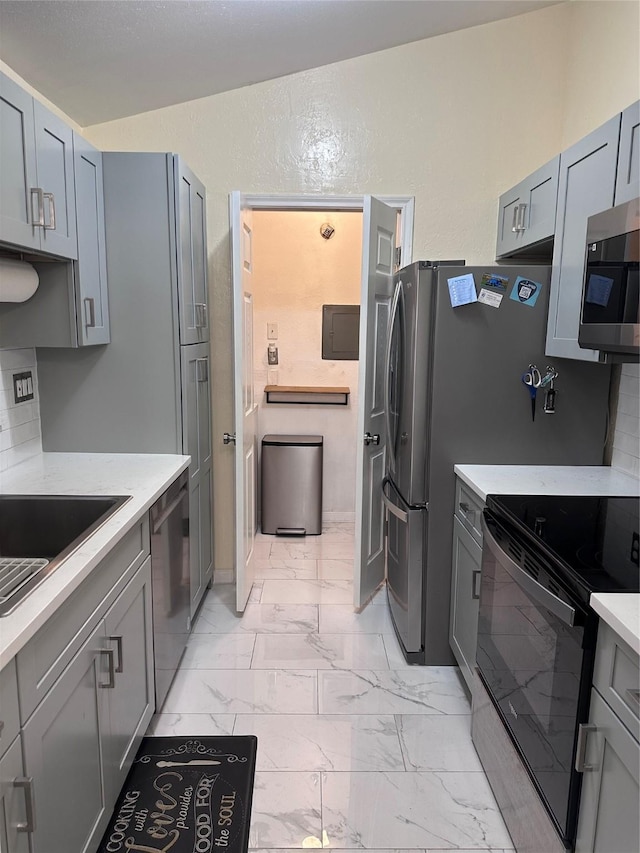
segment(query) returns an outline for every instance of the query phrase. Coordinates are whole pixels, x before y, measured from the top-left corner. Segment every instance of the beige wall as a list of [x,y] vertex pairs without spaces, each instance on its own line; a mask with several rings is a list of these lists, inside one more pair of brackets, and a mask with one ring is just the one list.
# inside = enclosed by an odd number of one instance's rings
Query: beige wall
[[[252,211],[252,240],[256,400],[260,401],[258,415],[259,439],[265,434],[320,434],[324,437],[323,460],[323,518],[328,521],[353,521],[355,505],[355,458],[358,388],[358,360],[322,360],[322,305],[327,304],[360,304],[362,248],[362,214],[358,212],[274,211]],[[346,386],[352,389],[348,406],[265,404],[264,385],[277,383],[281,385]],[[267,322],[278,323],[278,355],[277,380],[270,382],[267,358]],[[320,225],[328,220],[336,230],[329,241],[320,236]]]
[[182,154],[207,187],[214,368],[215,559],[218,569],[232,566],[232,452],[221,444],[222,431],[232,429],[232,381],[231,300],[229,278],[228,193],[236,188],[246,192],[415,194],[414,257],[461,256],[476,264],[494,260],[497,195],[571,143],[640,96],[638,73],[638,2],[575,2],[362,57],[247,88],[85,129],[85,134],[96,146],[109,150],[173,150]]

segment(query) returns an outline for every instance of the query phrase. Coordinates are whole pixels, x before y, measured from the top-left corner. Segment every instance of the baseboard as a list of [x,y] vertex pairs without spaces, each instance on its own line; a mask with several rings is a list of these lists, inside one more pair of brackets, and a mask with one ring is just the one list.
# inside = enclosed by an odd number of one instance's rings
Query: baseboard
[[333,523],[355,523],[355,512],[322,512],[322,522],[326,524]]
[[233,569],[214,569],[213,584],[222,584],[233,583],[235,579]]

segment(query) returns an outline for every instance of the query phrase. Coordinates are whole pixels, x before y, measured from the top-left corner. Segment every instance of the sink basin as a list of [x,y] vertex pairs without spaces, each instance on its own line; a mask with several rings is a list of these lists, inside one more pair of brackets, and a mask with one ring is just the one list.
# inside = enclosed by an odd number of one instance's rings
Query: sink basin
[[128,500],[130,496],[80,496],[0,495],[0,616],[8,614],[29,593],[56,569],[64,559]]

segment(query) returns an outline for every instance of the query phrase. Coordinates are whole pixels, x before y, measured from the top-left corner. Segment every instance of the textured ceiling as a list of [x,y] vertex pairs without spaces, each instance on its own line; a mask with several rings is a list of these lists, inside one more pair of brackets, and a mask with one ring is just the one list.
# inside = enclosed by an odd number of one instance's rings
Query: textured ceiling
[[214,94],[326,64],[523,13],[559,2],[555,0],[324,0],[141,0],[0,0],[0,58],[18,74],[82,126],[86,126]]

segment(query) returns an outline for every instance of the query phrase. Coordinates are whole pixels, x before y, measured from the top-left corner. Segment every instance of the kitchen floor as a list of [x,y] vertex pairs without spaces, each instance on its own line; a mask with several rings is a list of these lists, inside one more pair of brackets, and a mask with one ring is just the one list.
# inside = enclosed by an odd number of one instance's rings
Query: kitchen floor
[[244,615],[236,616],[234,585],[214,585],[203,602],[179,671],[160,715],[155,716],[149,733],[160,735],[254,734],[259,738],[250,838],[250,849],[283,849],[329,847],[338,849],[495,851],[512,850],[512,844],[470,739],[470,706],[456,667],[410,667],[404,661],[393,631],[384,591],[359,615],[352,607],[354,525],[333,523],[324,527],[322,536],[288,540],[259,534],[257,538],[257,579]]

